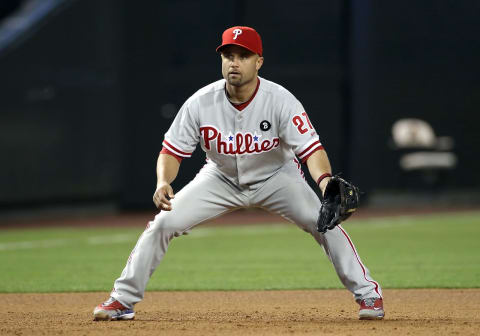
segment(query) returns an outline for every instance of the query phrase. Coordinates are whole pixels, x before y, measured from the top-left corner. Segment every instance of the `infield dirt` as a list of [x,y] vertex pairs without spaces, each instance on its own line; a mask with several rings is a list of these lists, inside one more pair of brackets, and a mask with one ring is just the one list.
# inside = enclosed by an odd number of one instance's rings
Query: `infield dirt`
[[108,293],[13,294],[0,294],[3,309],[0,328],[0,335],[196,335],[318,335],[322,334],[341,335],[478,335],[480,331],[480,289],[411,289],[405,290],[384,290],[386,317],[383,321],[358,321],[357,316],[357,307],[347,290],[250,291],[214,292],[147,292],[144,300],[136,306],[136,317],[134,321],[94,322],[92,318],[93,307],[105,299]]

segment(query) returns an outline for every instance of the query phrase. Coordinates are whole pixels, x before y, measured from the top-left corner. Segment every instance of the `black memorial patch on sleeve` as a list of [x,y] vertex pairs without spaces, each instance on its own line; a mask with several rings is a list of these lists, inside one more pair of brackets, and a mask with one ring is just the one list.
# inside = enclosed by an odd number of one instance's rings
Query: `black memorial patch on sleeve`
[[260,129],[263,131],[268,131],[271,127],[271,123],[269,121],[265,120],[263,120],[260,124]]

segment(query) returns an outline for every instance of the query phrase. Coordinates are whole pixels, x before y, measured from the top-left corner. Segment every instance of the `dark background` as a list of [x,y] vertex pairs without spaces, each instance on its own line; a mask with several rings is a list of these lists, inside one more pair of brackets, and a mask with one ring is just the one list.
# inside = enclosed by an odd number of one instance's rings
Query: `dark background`
[[[151,200],[156,181],[155,168],[163,137],[178,109],[188,97],[201,87],[221,78],[220,60],[215,51],[224,29],[234,25],[251,25],[262,35],[265,63],[259,75],[286,87],[302,102],[317,130],[332,162],[333,170],[352,180],[366,192],[365,200],[371,204],[385,195],[418,195],[420,190],[432,202],[439,195],[468,194],[473,202],[480,183],[479,136],[480,77],[478,62],[480,58],[479,25],[480,3],[476,1],[429,1],[412,2],[353,0],[335,1],[160,1],[138,2],[123,0],[62,1],[11,43],[0,47],[0,212],[69,204],[111,204],[120,209],[141,209],[154,207]],[[398,165],[399,153],[389,146],[393,121],[406,117],[427,119],[438,135],[453,136],[458,163],[455,169],[443,173],[434,185],[417,176],[407,176]],[[204,162],[204,153],[198,148],[191,159],[185,159],[173,188],[178,189],[192,178]],[[28,15],[22,6],[29,1],[3,1],[0,11],[3,25],[13,16]],[[0,37],[7,32],[4,25],[0,27]]]

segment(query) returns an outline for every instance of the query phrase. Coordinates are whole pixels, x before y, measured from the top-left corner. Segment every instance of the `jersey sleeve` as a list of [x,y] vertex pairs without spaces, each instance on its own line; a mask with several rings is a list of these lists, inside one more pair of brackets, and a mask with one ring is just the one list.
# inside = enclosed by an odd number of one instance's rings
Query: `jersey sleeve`
[[323,149],[323,147],[319,139],[319,137],[301,103],[294,99],[289,100],[291,101],[285,103],[281,116],[280,138],[291,147],[295,154],[303,163],[307,160],[309,156],[318,150]]
[[200,139],[198,118],[196,116],[188,101],[180,109],[165,136],[162,144],[165,149],[178,156],[184,158],[190,158],[195,149]]

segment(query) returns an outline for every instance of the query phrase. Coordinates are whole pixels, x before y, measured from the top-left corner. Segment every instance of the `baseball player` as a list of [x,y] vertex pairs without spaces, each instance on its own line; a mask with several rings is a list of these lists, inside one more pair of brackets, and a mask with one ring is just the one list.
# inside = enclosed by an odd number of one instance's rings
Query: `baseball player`
[[[147,226],[130,255],[121,276],[116,280],[109,299],[94,309],[94,320],[128,320],[134,318],[134,305],[143,299],[146,286],[152,274],[163,258],[172,239],[186,233],[199,224],[239,208],[258,207],[282,216],[310,234],[322,246],[345,287],[352,293],[360,308],[359,319],[382,319],[384,315],[381,287],[370,276],[368,269],[364,266],[351,240],[340,224],[323,233],[318,231],[317,222],[322,204],[315,193],[305,181],[299,160],[307,165],[311,176],[315,180],[323,194],[331,178],[331,167],[326,153],[313,126],[300,102],[282,86],[257,76],[263,62],[261,37],[253,28],[237,26],[224,31],[221,45],[216,49],[221,57],[223,79],[201,88],[184,103],[166,134],[157,164],[157,184],[153,199],[160,212]],[[191,156],[198,143],[206,154],[207,162],[194,179],[176,194],[170,185],[177,175],[182,161]]]

